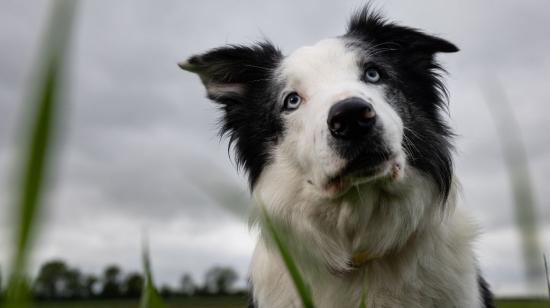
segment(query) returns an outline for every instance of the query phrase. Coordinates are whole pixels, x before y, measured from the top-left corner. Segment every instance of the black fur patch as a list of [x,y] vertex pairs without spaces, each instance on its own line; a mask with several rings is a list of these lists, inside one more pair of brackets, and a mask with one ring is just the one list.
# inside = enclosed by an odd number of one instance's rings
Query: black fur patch
[[280,51],[269,42],[264,42],[249,46],[230,45],[212,50],[204,54],[192,57],[188,61],[193,71],[198,73],[207,87],[214,85],[237,85],[242,87],[242,93],[231,92],[209,95],[210,99],[220,103],[223,113],[220,123],[220,135],[228,136],[230,149],[233,145],[235,150],[237,166],[242,167],[248,173],[250,186],[253,187],[263,168],[270,159],[270,150],[282,132],[282,125],[279,109],[276,104],[276,97],[269,97],[278,92],[276,84],[273,80],[273,72],[283,57]]
[[492,292],[491,292],[487,283],[484,278],[480,275],[478,275],[478,277],[479,289],[483,305],[484,308],[496,308]]
[[257,308],[257,307],[252,297],[250,297],[247,304],[247,308]]
[[387,74],[387,95],[389,101],[397,102],[395,108],[402,118],[405,128],[403,146],[406,150],[409,163],[413,166],[431,176],[437,185],[444,201],[449,193],[453,174],[452,151],[452,132],[441,115],[441,112],[446,110],[447,92],[441,77],[443,69],[434,58],[435,54],[439,52],[455,52],[459,49],[450,42],[424,33],[416,29],[401,26],[387,21],[377,13],[370,10],[368,6],[352,17],[344,38],[349,40],[351,48],[364,48],[365,57],[381,62],[383,66],[389,67],[391,74]]

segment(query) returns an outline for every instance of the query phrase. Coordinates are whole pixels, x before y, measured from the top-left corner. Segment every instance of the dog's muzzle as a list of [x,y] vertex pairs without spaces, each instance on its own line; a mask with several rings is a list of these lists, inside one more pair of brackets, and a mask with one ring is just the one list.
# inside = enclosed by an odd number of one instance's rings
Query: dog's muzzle
[[343,168],[331,176],[327,183],[328,190],[342,191],[350,184],[349,178],[361,179],[373,178],[383,173],[387,173],[387,162],[395,156],[388,146],[383,134],[384,130],[381,119],[370,102],[360,97],[350,97],[334,104],[329,110],[327,117],[327,125],[330,132],[328,144],[346,163]]
[[361,139],[371,131],[376,121],[376,114],[372,105],[363,99],[356,97],[351,97],[341,101],[332,106],[329,111],[327,122],[330,132],[334,138],[341,139]]

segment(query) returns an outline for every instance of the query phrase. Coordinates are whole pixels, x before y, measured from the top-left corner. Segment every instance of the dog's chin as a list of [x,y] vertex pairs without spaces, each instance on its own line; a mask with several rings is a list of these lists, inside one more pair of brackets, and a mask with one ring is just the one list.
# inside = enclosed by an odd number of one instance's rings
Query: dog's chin
[[403,169],[403,164],[396,154],[378,154],[359,158],[349,161],[339,172],[332,176],[328,177],[323,187],[324,193],[333,198],[339,197],[347,192],[351,188],[357,185],[384,180],[392,182],[396,181],[402,177]]

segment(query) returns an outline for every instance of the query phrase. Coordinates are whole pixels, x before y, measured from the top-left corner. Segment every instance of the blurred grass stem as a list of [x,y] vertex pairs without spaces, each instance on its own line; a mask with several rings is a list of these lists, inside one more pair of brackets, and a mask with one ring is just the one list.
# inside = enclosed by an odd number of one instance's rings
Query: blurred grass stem
[[538,284],[541,277],[542,270],[540,262],[541,250],[538,236],[536,208],[534,193],[528,166],[528,161],[525,147],[521,133],[520,127],[504,90],[495,76],[491,76],[484,84],[483,91],[494,119],[508,172],[514,199],[514,214],[519,231],[527,282],[534,286]]
[[10,266],[10,276],[7,289],[5,307],[19,308],[28,306],[28,286],[26,276],[26,267],[30,253],[31,240],[37,224],[36,217],[42,201],[44,179],[49,165],[49,155],[52,151],[53,138],[52,133],[55,123],[55,113],[59,106],[59,88],[64,57],[68,43],[76,1],[64,0],[56,0],[54,4],[50,18],[48,28],[43,37],[43,44],[39,54],[37,70],[27,104],[30,111],[27,118],[21,122],[29,127],[22,127],[23,131],[28,132],[26,143],[20,153],[22,158],[17,175],[20,181],[19,190],[13,210],[15,215],[16,230],[15,234],[13,253]]

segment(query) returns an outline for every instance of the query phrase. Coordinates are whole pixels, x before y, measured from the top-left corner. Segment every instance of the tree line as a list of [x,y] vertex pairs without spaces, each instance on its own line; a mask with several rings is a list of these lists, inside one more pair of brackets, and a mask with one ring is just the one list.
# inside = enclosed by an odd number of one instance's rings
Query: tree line
[[[137,298],[141,295],[144,284],[144,276],[138,272],[125,272],[117,265],[108,265],[100,275],[85,273],[75,267],[70,266],[63,260],[57,259],[46,262],[41,266],[37,275],[30,285],[33,297],[38,300],[83,299],[103,298],[107,299],[122,298]],[[239,276],[233,268],[224,266],[214,266],[205,273],[203,284],[197,284],[190,273],[184,273],[181,277],[178,287],[163,285],[159,290],[162,296],[166,297],[179,296],[191,296],[196,295],[209,296],[235,294],[245,292],[234,288]],[[0,274],[0,297],[3,291],[1,272]]]

